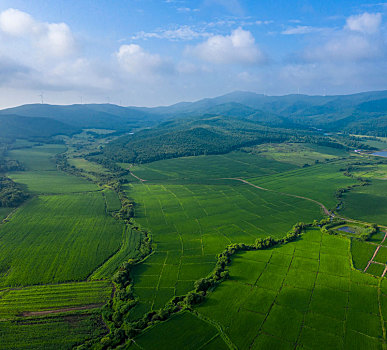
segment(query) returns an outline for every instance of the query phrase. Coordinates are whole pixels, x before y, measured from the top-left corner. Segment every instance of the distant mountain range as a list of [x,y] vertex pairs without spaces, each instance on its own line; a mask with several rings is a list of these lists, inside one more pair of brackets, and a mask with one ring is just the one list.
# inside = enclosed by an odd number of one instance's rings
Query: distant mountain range
[[19,138],[49,137],[58,134],[71,134],[86,128],[100,128],[111,129],[124,132],[135,129],[154,126],[167,120],[196,118],[207,115],[231,117],[252,121],[266,126],[298,129],[307,128],[319,128],[329,131],[343,131],[347,132],[387,136],[387,91],[368,92],[349,95],[325,96],[292,95],[280,96],[267,96],[250,92],[238,91],[214,98],[208,98],[194,102],[184,102],[164,107],[147,108],[143,107],[123,107],[111,104],[89,104],[61,106],[60,105],[32,104],[0,110],[0,137]]

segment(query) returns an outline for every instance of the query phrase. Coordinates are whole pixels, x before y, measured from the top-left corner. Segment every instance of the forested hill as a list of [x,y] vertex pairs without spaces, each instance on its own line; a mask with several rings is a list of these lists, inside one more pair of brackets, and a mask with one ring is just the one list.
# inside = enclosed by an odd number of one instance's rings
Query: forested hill
[[67,105],[61,106],[57,105],[37,104],[30,104],[17,107],[0,110],[0,115],[16,115],[25,117],[40,118],[46,118],[70,125],[77,128],[100,128],[127,131],[137,127],[141,127],[153,125],[159,121],[164,119],[164,116],[132,108],[123,107],[111,104],[97,104]]
[[316,131],[304,129],[296,129],[276,128],[265,126],[258,122],[242,118],[208,115],[201,117],[168,121],[163,123],[157,127],[143,130],[134,134],[121,137],[106,145],[101,153],[91,155],[92,159],[102,162],[114,161],[137,163],[150,162],[162,159],[196,155],[228,153],[233,150],[243,147],[265,143],[280,143],[288,141],[316,143],[327,146],[342,148],[347,147],[343,143],[326,136]]
[[203,115],[209,113],[228,116],[241,117],[261,122],[267,125],[276,126],[306,125],[324,129],[328,131],[342,131],[383,136],[387,136],[387,91],[368,92],[349,95],[325,96],[292,95],[278,96],[267,96],[250,92],[236,92],[210,99],[205,99],[190,103],[181,103],[167,107],[161,107],[149,109],[145,108],[139,110],[177,117],[197,115]]
[[39,117],[33,118],[14,115],[0,115],[0,139],[4,142],[10,142],[15,139],[26,139],[40,141],[46,140],[51,137],[59,134],[70,135],[79,132],[80,128],[52,119]]
[[[185,102],[166,107],[146,108],[117,106],[112,104],[78,104],[65,106],[41,104],[32,104],[0,110],[0,136],[15,138],[48,137],[58,134],[71,134],[89,128],[111,129],[122,133],[147,128],[152,128],[163,122],[179,121],[180,127],[196,118],[203,119],[207,115],[227,117],[234,121],[239,120],[241,124],[256,131],[257,126],[297,130],[317,128],[330,132],[342,132],[383,136],[387,136],[387,91],[381,91],[339,96],[313,96],[301,95],[267,96],[250,92],[235,92],[222,96],[190,103]],[[202,153],[211,150],[224,150],[224,140],[228,140],[226,149],[237,147],[242,143],[252,142],[250,134],[243,142],[236,136],[229,133],[225,136],[222,132],[211,130],[187,130],[181,129],[178,133],[176,128],[172,137],[177,141],[172,145],[181,144],[180,139],[186,139],[185,144],[195,144],[188,153],[195,153],[197,149]],[[180,150],[167,150],[163,141],[172,131],[172,124],[166,124],[154,130],[162,134],[152,135],[152,141],[164,148],[164,153],[169,154],[177,153],[186,154],[188,146]],[[131,159],[143,159],[143,151],[139,151]],[[207,139],[203,136],[207,133]]]

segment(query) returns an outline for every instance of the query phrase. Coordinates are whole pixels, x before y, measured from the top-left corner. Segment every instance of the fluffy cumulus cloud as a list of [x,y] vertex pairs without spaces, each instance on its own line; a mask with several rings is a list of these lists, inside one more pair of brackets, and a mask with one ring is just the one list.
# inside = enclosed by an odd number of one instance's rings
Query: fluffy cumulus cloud
[[329,36],[321,41],[317,41],[316,45],[306,48],[301,57],[309,62],[352,62],[382,59],[386,54],[386,44],[381,31],[381,27],[382,17],[380,13],[375,14],[363,13],[363,14],[347,18],[345,26],[340,30],[335,31]]
[[381,13],[364,13],[348,17],[342,27],[325,31],[323,36],[317,34],[313,38],[313,44],[303,48],[288,61],[282,63],[278,70],[278,80],[284,86],[292,87],[294,91],[299,87],[306,92],[323,93],[326,87],[329,93],[344,93],[355,92],[360,90],[385,89],[385,73],[387,69],[387,44],[382,23],[383,19]]
[[3,33],[16,39],[24,39],[30,41],[32,45],[42,50],[45,55],[62,57],[72,54],[75,50],[75,41],[71,31],[65,23],[45,23],[36,21],[32,16],[24,12],[11,8],[0,13],[0,28]]
[[253,36],[250,31],[243,30],[242,28],[238,28],[229,35],[224,36],[220,35],[211,36],[206,41],[195,46],[187,49],[187,54],[192,54],[202,60],[209,62],[220,64],[257,64],[265,62],[265,56],[258,47]]
[[369,34],[373,34],[378,32],[382,21],[382,17],[381,13],[373,13],[375,14],[365,12],[365,13],[358,15],[349,17],[346,22],[346,28],[352,31]]
[[132,76],[141,80],[150,78],[165,74],[174,73],[174,65],[167,59],[163,58],[157,54],[152,54],[144,50],[141,46],[134,44],[128,45],[121,45],[118,51],[115,55],[121,67]]
[[32,96],[36,96],[36,90],[55,91],[65,91],[69,92],[79,90],[97,91],[110,88],[112,84],[112,77],[105,73],[110,70],[81,55],[75,38],[67,23],[51,23],[38,21],[29,14],[19,10],[10,8],[0,13],[0,39],[2,43],[0,47],[0,88],[23,90],[26,95],[28,90],[33,91]]

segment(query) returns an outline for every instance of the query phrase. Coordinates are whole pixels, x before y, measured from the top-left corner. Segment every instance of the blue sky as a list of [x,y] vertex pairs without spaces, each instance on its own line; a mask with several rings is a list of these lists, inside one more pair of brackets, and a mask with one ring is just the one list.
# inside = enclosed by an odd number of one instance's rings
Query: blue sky
[[362,91],[387,89],[387,33],[386,22],[387,4],[379,1],[314,1],[170,0],[98,0],[65,0],[47,1],[2,0],[0,7],[0,107],[39,102],[42,92],[45,102],[55,104],[106,102],[128,105],[155,106],[216,96],[236,90],[246,90],[273,95],[301,92],[308,94],[344,94]]

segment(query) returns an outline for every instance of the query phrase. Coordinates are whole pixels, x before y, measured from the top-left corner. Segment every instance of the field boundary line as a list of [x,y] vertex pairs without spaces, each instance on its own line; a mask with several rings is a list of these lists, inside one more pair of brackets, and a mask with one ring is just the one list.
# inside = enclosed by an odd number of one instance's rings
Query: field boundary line
[[313,296],[315,289],[320,268],[321,262],[321,258],[322,238],[323,236],[321,232],[319,245],[320,245],[319,251],[318,266],[315,277],[309,300],[308,299],[307,311],[303,313],[302,323],[301,324],[297,338],[295,343],[294,350],[296,350],[299,344],[298,343],[300,340],[301,335],[305,325],[306,316],[309,311],[310,311],[310,307],[312,302]]
[[[160,282],[162,278],[164,269],[165,268],[169,253],[167,250],[167,253],[163,263],[161,271],[159,277],[157,285],[155,289],[155,291],[159,291],[160,289]],[[156,292],[152,302],[151,309],[152,311],[153,309],[157,295],[156,296]]]
[[254,344],[256,340],[263,331],[263,327],[269,316],[271,312],[271,311],[275,304],[279,294],[280,294],[285,283],[286,278],[289,272],[294,259],[294,254],[295,250],[294,249],[292,256],[292,257],[285,275],[284,276],[281,285],[278,290],[275,297],[268,310],[265,317],[260,326],[257,332],[257,334],[252,341],[249,346],[249,349],[251,349]]
[[203,347],[207,346],[209,344],[215,339],[216,339],[216,338],[221,336],[220,333],[218,333],[211,338],[205,343],[198,348],[197,350],[199,350],[203,349]]
[[[381,287],[381,283],[383,279],[384,276],[382,274],[382,276],[378,281],[378,300],[379,314],[382,330],[383,340],[384,348],[386,345],[386,329],[383,315],[381,301],[381,294],[382,296]],[[384,271],[386,271],[387,267],[387,265],[385,269]],[[383,273],[384,275],[384,272]]]
[[218,330],[218,334],[222,337],[226,344],[228,345],[229,349],[235,350],[239,349],[224,332],[222,326],[217,322],[207,317],[200,313],[195,310],[190,311],[198,318],[212,325]]

